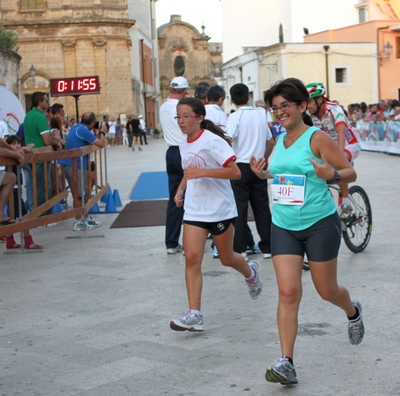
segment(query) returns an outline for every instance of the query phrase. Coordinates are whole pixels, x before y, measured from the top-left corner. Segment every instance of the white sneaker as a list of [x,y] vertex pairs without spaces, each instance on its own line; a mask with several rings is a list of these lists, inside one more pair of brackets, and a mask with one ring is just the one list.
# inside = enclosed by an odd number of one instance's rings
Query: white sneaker
[[244,252],[240,253],[245,259],[247,261],[249,261],[247,252]]
[[263,288],[263,285],[260,279],[259,272],[259,268],[258,263],[254,261],[250,261],[249,263],[249,267],[254,271],[254,275],[253,277],[250,281],[246,280],[247,285],[249,290],[250,297],[253,299],[257,299],[261,293]]
[[268,259],[272,257],[272,254],[270,253],[264,253],[263,256],[264,259]]
[[167,248],[167,254],[175,254],[179,252],[183,252],[183,248],[179,243],[178,246],[174,248]]
[[204,331],[204,323],[203,316],[193,313],[189,310],[181,319],[177,320],[172,320],[170,323],[170,329],[177,331],[187,331],[191,332]]
[[87,224],[88,224],[94,227],[95,228],[99,227],[103,224],[100,222],[95,220],[90,216],[89,215],[86,219]]
[[351,205],[345,204],[344,204],[340,206],[340,211],[339,215],[341,219],[342,220],[346,220],[352,213],[352,209]]
[[[73,231],[83,231],[84,229],[84,223],[81,221],[75,221],[73,224],[73,228],[72,226]],[[87,223],[89,222],[86,222],[86,230],[91,230],[95,228],[96,227]]]

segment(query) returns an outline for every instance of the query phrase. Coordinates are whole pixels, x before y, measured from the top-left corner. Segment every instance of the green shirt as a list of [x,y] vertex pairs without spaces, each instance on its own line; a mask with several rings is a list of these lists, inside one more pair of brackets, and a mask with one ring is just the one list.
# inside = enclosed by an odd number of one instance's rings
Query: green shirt
[[42,134],[51,132],[47,121],[46,115],[41,110],[36,107],[32,107],[34,108],[26,114],[24,121],[24,129],[25,139],[26,145],[33,143],[35,145],[34,148],[39,148],[45,146],[42,136]]
[[272,222],[279,227],[293,231],[298,231],[307,229],[320,220],[332,214],[336,211],[336,206],[332,196],[329,191],[325,180],[317,177],[315,170],[308,158],[311,158],[322,164],[321,159],[317,158],[312,151],[310,143],[312,136],[319,129],[315,127],[309,127],[290,147],[286,148],[284,142],[286,136],[286,132],[280,135],[277,140],[274,154],[269,167],[270,172],[272,176],[283,174],[290,175],[303,175],[306,177],[304,205],[292,205],[274,204],[272,212]]

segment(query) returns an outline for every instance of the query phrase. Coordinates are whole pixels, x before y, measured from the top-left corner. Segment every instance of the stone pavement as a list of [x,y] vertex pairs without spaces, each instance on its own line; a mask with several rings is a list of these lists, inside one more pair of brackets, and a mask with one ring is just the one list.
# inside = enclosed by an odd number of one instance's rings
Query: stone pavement
[[[204,275],[203,305],[206,331],[202,333],[173,332],[169,327],[169,321],[184,312],[187,307],[184,279],[184,256],[166,255],[164,244],[164,227],[109,229],[117,214],[96,215],[104,226],[87,233],[104,238],[65,239],[82,234],[71,231],[72,220],[65,221],[54,227],[32,230],[34,239],[45,246],[44,253],[0,255],[0,395],[38,396],[51,395],[100,396],[141,395],[194,395],[389,395],[400,394],[400,380],[396,374],[400,356],[398,327],[400,320],[398,307],[399,291],[399,218],[400,174],[399,157],[384,154],[363,152],[357,161],[358,181],[368,192],[372,203],[374,226],[372,239],[366,251],[355,256],[342,244],[338,278],[363,305],[366,334],[362,344],[354,347],[347,340],[347,319],[339,309],[321,300],[313,288],[309,271],[303,273],[304,288],[295,358],[299,382],[299,386],[289,387],[267,383],[264,378],[265,370],[280,353],[276,323],[277,290],[271,261],[258,256],[264,288],[259,300],[251,301],[242,277],[214,260],[208,243],[203,265]],[[127,201],[140,172],[164,170],[165,142],[161,140],[151,140],[142,152],[134,152],[123,146],[108,148],[108,180],[112,189],[118,189],[122,200]],[[2,244],[0,253],[6,252]]]

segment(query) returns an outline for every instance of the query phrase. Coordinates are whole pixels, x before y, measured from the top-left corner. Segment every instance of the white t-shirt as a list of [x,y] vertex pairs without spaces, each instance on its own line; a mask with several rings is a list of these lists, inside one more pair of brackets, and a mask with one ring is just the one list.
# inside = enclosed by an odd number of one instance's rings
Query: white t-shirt
[[178,99],[174,99],[168,98],[167,101],[162,104],[160,108],[160,121],[163,133],[164,138],[168,146],[179,146],[179,144],[185,136],[181,131],[178,125],[178,121],[173,118],[176,116],[177,109]]
[[109,129],[108,133],[115,134],[116,132],[116,127],[117,125],[115,121],[111,121],[108,123]]
[[268,125],[265,111],[259,111],[250,106],[243,106],[238,109],[228,117],[227,128],[227,133],[233,139],[232,147],[237,156],[236,163],[249,163],[251,156],[255,156],[257,158],[263,157],[265,153],[267,141],[272,138],[271,132]]
[[142,130],[145,130],[146,126],[145,121],[143,119],[139,119],[140,127]]
[[226,131],[226,126],[228,119],[228,117],[221,107],[216,104],[207,104],[205,105],[206,113],[205,119],[207,119],[211,121],[225,131]]
[[[184,200],[184,220],[207,222],[217,222],[237,217],[237,210],[235,200],[229,179],[206,178],[202,178],[187,180],[187,187]],[[183,169],[192,164],[202,169],[214,169],[223,167],[236,158],[234,152],[227,142],[217,135],[205,129],[194,141],[182,140],[179,146],[182,162]]]
[[9,132],[7,123],[5,121],[1,120],[0,121],[0,138],[3,139],[8,136],[9,136]]

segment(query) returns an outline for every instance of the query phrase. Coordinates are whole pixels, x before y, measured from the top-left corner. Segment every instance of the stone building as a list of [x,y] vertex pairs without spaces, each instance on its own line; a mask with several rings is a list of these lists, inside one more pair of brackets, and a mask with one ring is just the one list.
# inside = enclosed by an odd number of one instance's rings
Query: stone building
[[[89,76],[99,76],[101,88],[100,94],[85,95],[79,96],[79,114],[88,109],[94,111],[99,117],[104,114],[117,116],[122,113],[131,114],[133,110],[133,100],[131,74],[130,39],[129,30],[134,24],[135,20],[129,19],[126,0],[67,0],[37,1],[23,0],[0,0],[0,21],[5,29],[13,31],[17,34],[19,48],[18,53],[22,58],[19,74],[21,101],[29,111],[30,106],[30,98],[33,92],[39,90],[50,92],[50,78],[59,78]],[[57,102],[64,104],[67,115],[74,118],[76,114],[75,98],[69,96],[52,98],[50,104]]]
[[180,15],[172,15],[169,23],[163,25],[158,28],[158,46],[161,99],[163,103],[169,95],[169,84],[172,79],[177,76],[183,76],[188,80],[191,90],[189,94],[193,96],[196,85],[201,81],[205,81],[211,84],[216,84],[215,77],[221,76],[222,68],[222,43],[209,43],[210,37],[205,34],[203,25],[201,34],[194,26],[182,21]]
[[20,88],[18,83],[19,71],[21,57],[16,53],[0,47],[0,84],[6,87],[13,92],[18,96],[20,95],[19,88]]

